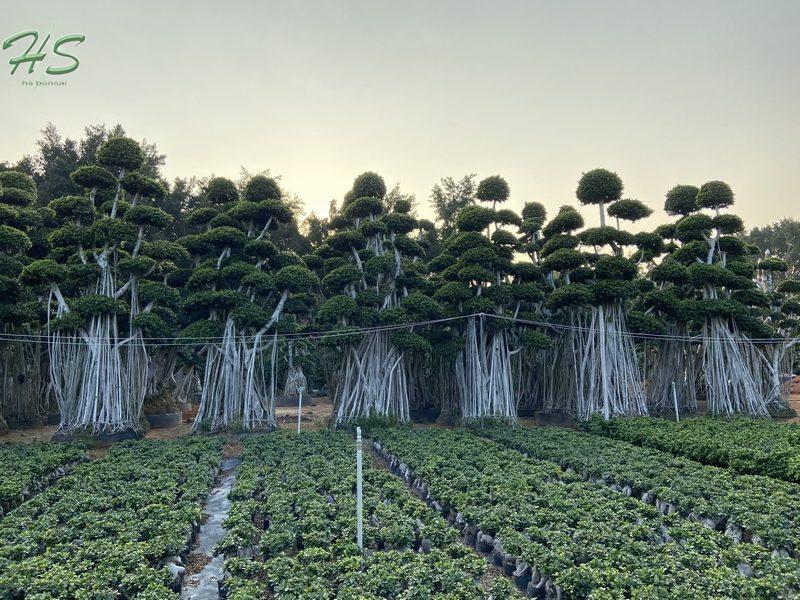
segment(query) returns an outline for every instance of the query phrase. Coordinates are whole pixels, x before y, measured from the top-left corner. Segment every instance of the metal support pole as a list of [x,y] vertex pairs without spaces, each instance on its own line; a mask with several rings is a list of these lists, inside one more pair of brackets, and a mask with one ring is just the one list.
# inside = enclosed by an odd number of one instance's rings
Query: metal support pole
[[359,549],[363,550],[363,503],[362,494],[363,490],[362,469],[362,460],[363,444],[361,432],[361,428],[357,426],[356,433],[356,462],[357,496],[356,500],[357,524],[357,542]]
[[671,387],[674,405],[675,414],[677,423],[680,419],[679,415],[678,400],[677,401],[676,385],[674,381],[671,382]]
[[298,407],[297,428],[297,433],[299,434],[301,430],[302,401],[304,387],[300,386],[298,389],[299,394],[298,397]]

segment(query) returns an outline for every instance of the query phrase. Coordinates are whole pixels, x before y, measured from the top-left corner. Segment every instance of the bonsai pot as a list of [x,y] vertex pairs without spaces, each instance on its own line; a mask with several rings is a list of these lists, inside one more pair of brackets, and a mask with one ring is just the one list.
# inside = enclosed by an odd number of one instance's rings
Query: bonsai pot
[[174,427],[182,423],[182,412],[178,412],[147,414],[144,415],[150,426],[153,429]]

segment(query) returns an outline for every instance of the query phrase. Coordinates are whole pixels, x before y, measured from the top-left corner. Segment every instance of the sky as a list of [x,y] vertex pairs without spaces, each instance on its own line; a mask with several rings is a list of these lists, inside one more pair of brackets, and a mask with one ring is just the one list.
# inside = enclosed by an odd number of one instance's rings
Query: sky
[[[427,200],[432,186],[442,177],[503,175],[512,187],[508,206],[518,210],[528,201],[542,202],[552,216],[562,204],[576,204],[575,189],[581,173],[599,166],[616,171],[623,179],[626,197],[642,199],[655,213],[637,230],[664,222],[663,197],[673,185],[723,179],[736,193],[736,211],[748,226],[761,226],[785,217],[800,218],[800,204],[794,194],[800,187],[800,35],[800,2],[779,0],[547,2],[389,1],[170,1],[106,2],[19,2],[2,13],[1,38],[32,28],[45,35],[85,34],[86,42],[69,50],[81,60],[78,70],[60,77],[42,75],[42,62],[30,76],[22,66],[12,77],[8,60],[25,50],[21,41],[0,54],[0,160],[14,161],[34,150],[39,131],[50,121],[67,137],[80,137],[86,124],[121,123],[132,137],[154,142],[167,157],[166,177],[238,176],[241,167],[280,175],[283,188],[303,199],[307,211],[325,214],[331,198],[341,198],[357,174],[371,169],[418,198],[420,216],[432,216]],[[65,80],[65,86],[30,87],[22,80]],[[596,208],[586,208],[587,225],[598,224]],[[43,63],[64,63],[50,51]]]

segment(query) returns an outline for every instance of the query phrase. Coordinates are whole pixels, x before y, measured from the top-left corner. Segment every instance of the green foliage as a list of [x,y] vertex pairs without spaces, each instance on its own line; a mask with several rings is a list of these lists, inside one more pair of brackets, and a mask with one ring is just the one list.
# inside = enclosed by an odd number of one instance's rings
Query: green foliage
[[456,216],[455,223],[458,230],[464,232],[478,232],[487,228],[489,224],[493,223],[497,217],[497,213],[492,209],[475,205],[464,207]]
[[741,218],[732,214],[721,214],[715,216],[712,221],[714,226],[724,234],[733,234],[738,233],[744,230],[744,225]]
[[[356,199],[347,205],[344,210],[344,214],[350,219],[363,219],[371,216],[376,217],[382,214],[384,209],[384,204],[380,197],[373,197],[369,196]],[[365,235],[374,235],[378,230],[364,231]]]
[[0,171],[0,188],[14,189],[21,190],[33,195],[34,199],[37,191],[36,185],[33,179],[28,175],[22,172],[14,170],[10,170],[8,171]]
[[631,310],[626,315],[626,323],[628,330],[632,333],[664,335],[667,332],[665,324],[658,318],[652,315],[639,311]]
[[510,194],[510,189],[507,182],[503,178],[498,175],[494,175],[481,180],[478,185],[476,195],[477,199],[484,202],[505,202],[508,198]]
[[600,247],[606,245],[628,245],[633,244],[635,240],[632,234],[615,228],[610,226],[604,226],[585,229],[578,236],[581,242],[588,245]]
[[17,206],[26,206],[35,203],[36,197],[34,193],[21,189],[6,187],[2,187],[0,190],[0,203],[2,203]]
[[[228,598],[246,599],[272,594],[288,599],[331,598],[354,600],[362,598],[419,598],[452,596],[466,600],[477,600],[485,596],[475,579],[485,570],[485,563],[458,543],[457,534],[444,519],[413,496],[398,478],[364,461],[364,542],[372,551],[362,556],[354,542],[353,500],[354,444],[349,434],[322,431],[293,436],[282,434],[245,440],[244,460],[231,495],[233,501],[228,534],[219,547],[230,555],[257,544],[259,557],[228,560],[226,567],[232,575],[225,580]],[[367,430],[393,424],[385,419],[373,418],[353,422]],[[267,528],[259,532],[253,523],[255,514],[265,514],[268,509],[270,516]],[[424,539],[431,548],[416,552]]]
[[623,189],[623,183],[619,176],[615,173],[602,168],[598,168],[583,174],[579,182],[576,192],[576,196],[582,204],[591,204],[608,203],[620,200]]
[[5,597],[38,597],[44,599],[89,597],[174,598],[168,571],[159,567],[167,557],[188,552],[193,526],[202,519],[202,504],[213,484],[212,468],[218,467],[221,459],[222,439],[192,438],[175,441],[152,441],[115,444],[104,458],[77,467],[74,472],[17,508],[0,522],[0,583]]
[[638,273],[637,265],[629,259],[623,257],[613,256],[600,256],[594,265],[595,271],[597,278],[612,279],[619,279],[632,280]]
[[205,198],[212,204],[218,206],[224,206],[238,200],[239,196],[238,192],[234,183],[227,178],[217,177],[209,180],[206,186],[204,193]]
[[341,294],[330,297],[320,308],[317,313],[316,317],[318,321],[324,324],[334,324],[338,322],[342,319],[351,319],[357,312],[358,306],[352,298]]
[[538,202],[527,202],[523,207],[521,214],[523,221],[528,222],[534,225],[536,229],[540,229],[546,220],[547,213],[544,205]]
[[386,186],[382,177],[376,173],[372,172],[365,172],[355,178],[351,191],[353,199],[368,197],[379,198],[384,198],[386,194]]
[[548,238],[557,234],[568,234],[584,226],[584,221],[581,215],[575,208],[568,206],[562,206],[555,218],[547,223],[542,232]]
[[96,188],[99,189],[111,189],[116,186],[117,180],[108,170],[97,165],[86,165],[79,168],[70,174],[70,179],[77,185],[83,188],[88,189]]
[[774,257],[769,257],[759,262],[757,268],[761,270],[769,271],[786,272],[790,269],[788,265],[784,260]]
[[524,329],[520,335],[522,344],[527,348],[531,350],[543,350],[552,347],[554,341],[549,336],[539,331],[528,329]]
[[576,284],[567,284],[555,289],[548,297],[545,304],[550,310],[557,310],[591,304],[594,298],[591,288],[583,284]]
[[266,176],[258,175],[249,180],[245,187],[244,194],[244,199],[247,201],[259,202],[265,200],[280,200],[282,196],[281,190],[275,179]]
[[686,216],[697,210],[697,197],[700,190],[696,186],[688,185],[677,185],[667,193],[664,208],[665,212],[670,215],[677,216]]
[[711,181],[702,185],[697,195],[696,201],[698,208],[715,209],[726,208],[734,204],[734,195],[731,189],[725,182],[719,181]]
[[107,314],[124,314],[127,309],[125,303],[110,297],[96,294],[91,294],[75,299],[72,304],[72,310],[77,314],[86,319],[96,316]]
[[24,252],[30,248],[32,244],[28,236],[23,231],[7,225],[0,225],[0,251],[13,255]]
[[161,209],[153,206],[138,205],[127,210],[125,214],[125,220],[140,226],[150,226],[159,229],[163,229],[172,222],[173,217]]
[[288,291],[293,293],[304,292],[316,287],[320,284],[319,280],[315,274],[301,265],[291,265],[282,268],[275,276],[275,285],[279,290]]
[[[645,490],[663,502],[671,503],[683,517],[691,515],[736,523],[750,534],[755,534],[769,547],[797,547],[800,540],[800,501],[791,498],[791,485],[765,476],[738,476],[728,469],[710,466],[654,449],[644,448],[622,441],[559,428],[524,429],[493,428],[479,433],[507,446],[526,453],[536,459],[570,467],[584,477],[602,479],[607,485],[628,486],[638,495]],[[601,432],[605,425],[597,419],[586,424],[589,430]],[[624,428],[633,436],[637,428],[635,424]],[[704,442],[699,437],[691,443],[699,445]],[[613,431],[618,426],[616,420],[610,427]]]
[[105,141],[100,147],[97,152],[97,159],[98,163],[106,167],[112,167],[129,171],[133,171],[139,169],[143,164],[145,160],[145,155],[138,143],[131,139],[126,137],[112,137]]
[[561,248],[548,255],[542,262],[542,268],[546,271],[551,271],[564,272],[579,267],[583,262],[583,257],[580,252],[567,248]]
[[633,222],[646,218],[652,214],[652,210],[646,206],[641,201],[633,199],[622,199],[613,203],[606,209],[609,216]]
[[777,285],[776,290],[777,292],[787,294],[800,294],[800,280],[791,279],[787,279],[782,281]]
[[136,172],[129,172],[121,179],[121,185],[123,189],[133,196],[137,196],[157,200],[163,200],[167,193],[167,191],[161,183],[153,179]]
[[417,225],[416,219],[410,215],[398,213],[390,213],[382,217],[382,221],[387,227],[390,232],[401,235],[407,234],[413,231]]

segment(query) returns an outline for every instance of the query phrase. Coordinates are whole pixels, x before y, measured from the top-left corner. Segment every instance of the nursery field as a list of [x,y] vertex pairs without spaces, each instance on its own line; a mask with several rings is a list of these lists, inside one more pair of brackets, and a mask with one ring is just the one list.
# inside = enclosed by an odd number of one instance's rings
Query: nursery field
[[[185,553],[201,520],[201,503],[210,490],[221,457],[222,439],[191,438],[172,442],[126,442],[113,446],[104,458],[77,466],[73,472],[9,512],[0,522],[0,599],[135,598],[155,599],[175,597],[175,567],[169,568],[170,558]],[[65,464],[76,457],[64,456]],[[71,448],[52,444],[53,448]]]
[[[693,421],[628,420],[586,424],[593,433],[546,427],[487,426],[465,429],[395,427],[367,424],[363,456],[363,553],[357,545],[356,496],[356,441],[352,431],[279,431],[241,438],[241,464],[226,473],[235,477],[220,543],[207,550],[221,561],[220,599],[313,599],[432,598],[500,600],[508,598],[797,598],[800,588],[800,484],[778,477],[785,471],[745,469],[731,458],[737,446],[751,453],[790,455],[798,428],[754,420],[697,419]],[[219,490],[224,438],[196,436],[171,440],[147,440],[114,444],[104,456],[91,461],[81,444],[0,444],[0,598],[21,600],[141,598],[148,599],[207,598],[189,591],[183,568],[194,568],[187,558],[205,521],[206,500]],[[665,450],[669,438],[706,439],[705,454],[685,443]]]
[[[364,547],[368,550],[363,560],[356,545],[355,496],[355,443],[350,433],[325,431],[295,435],[276,434],[245,440],[244,461],[231,494],[234,504],[228,523],[229,533],[219,549],[232,557],[226,565],[232,575],[225,583],[230,600],[276,596],[282,598],[485,598],[487,592],[478,584],[486,569],[486,562],[461,544],[457,532],[444,518],[413,495],[400,479],[366,461],[364,467]],[[512,586],[502,580],[495,585],[508,594]]]
[[593,419],[584,426],[587,431],[630,442],[637,445],[661,450],[690,458],[705,464],[727,467],[736,472],[765,475],[793,482],[800,482],[800,427],[793,424],[779,424],[769,419],[752,419],[740,417],[725,419],[687,419],[677,422],[660,419],[637,418],[613,420],[609,422]]

